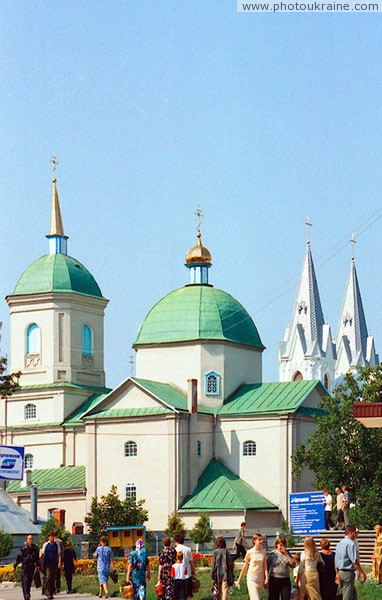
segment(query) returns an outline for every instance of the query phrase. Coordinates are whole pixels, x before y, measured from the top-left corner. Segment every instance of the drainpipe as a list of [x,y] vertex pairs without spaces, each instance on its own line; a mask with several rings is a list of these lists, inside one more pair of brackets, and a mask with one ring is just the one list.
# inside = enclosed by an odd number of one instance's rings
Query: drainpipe
[[31,496],[31,521],[35,524],[39,523],[38,522],[37,509],[37,500],[38,492],[37,485],[32,483],[30,492]]

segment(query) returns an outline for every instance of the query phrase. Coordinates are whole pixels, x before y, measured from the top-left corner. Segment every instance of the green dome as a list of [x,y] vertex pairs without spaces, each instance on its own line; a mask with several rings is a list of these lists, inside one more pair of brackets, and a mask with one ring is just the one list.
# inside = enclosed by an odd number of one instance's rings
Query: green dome
[[150,311],[143,322],[134,345],[176,342],[196,340],[225,340],[264,349],[256,327],[251,317],[241,304],[229,294],[221,290],[208,285],[189,285],[173,291],[160,300]]
[[96,281],[89,271],[77,260],[64,254],[49,254],[41,257],[32,263],[24,272],[19,279],[15,288],[13,294],[26,294],[48,292],[75,292],[98,297],[102,297],[101,291]]

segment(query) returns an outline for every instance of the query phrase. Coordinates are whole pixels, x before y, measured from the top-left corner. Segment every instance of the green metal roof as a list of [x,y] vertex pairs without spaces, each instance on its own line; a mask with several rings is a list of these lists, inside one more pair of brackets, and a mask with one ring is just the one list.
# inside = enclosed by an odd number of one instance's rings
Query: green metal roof
[[[61,490],[67,490],[84,488],[86,485],[86,466],[65,466],[63,467],[48,469],[36,469],[32,470],[32,483],[37,485],[38,491]],[[12,493],[26,492],[30,490],[30,486],[22,487],[21,486],[19,481],[13,481],[7,484],[7,492]]]
[[0,430],[10,429],[8,430],[17,430],[40,429],[44,428],[44,429],[48,428],[61,427],[61,422],[50,422],[44,423],[39,422],[35,423],[25,424],[24,423],[19,425],[2,426],[1,425]]
[[209,285],[189,285],[171,292],[157,303],[147,315],[142,324],[134,345],[199,340],[223,340],[254,347],[264,349],[257,329],[251,317],[242,305],[228,293]]
[[36,389],[64,388],[83,389],[85,390],[96,391],[100,393],[109,393],[111,390],[111,388],[100,387],[96,386],[91,386],[80,384],[76,384],[68,382],[56,382],[44,384],[25,385],[18,388],[16,393],[20,391]]
[[63,422],[63,426],[67,427],[78,426],[83,424],[83,419],[86,414],[97,407],[106,397],[109,393],[105,393],[101,394],[95,394],[93,395],[83,403]]
[[218,416],[231,415],[255,415],[285,413],[291,413],[296,412],[304,401],[316,387],[321,394],[327,393],[324,387],[317,381],[297,381],[295,382],[286,382],[247,384],[240,387],[217,412]]
[[[135,382],[167,405],[181,411],[188,411],[187,396],[169,384],[162,383],[138,378],[130,378]],[[201,404],[198,404],[198,413],[204,413],[213,414],[214,410]]]
[[275,511],[279,510],[278,507],[261,495],[248,484],[241,479],[220,462],[216,460],[212,460],[206,468],[199,480],[194,492],[186,498],[182,505],[180,510],[185,511],[239,511],[247,509],[258,511],[268,510]]
[[32,263],[22,274],[17,283],[13,294],[25,294],[49,292],[75,292],[97,297],[102,297],[101,291],[96,281],[89,271],[76,259],[64,254],[49,254],[41,257]]
[[101,419],[106,418],[114,418],[144,416],[151,416],[160,414],[171,413],[171,409],[161,406],[157,407],[128,408],[114,409],[108,409],[93,413],[91,415],[87,415],[83,418],[90,418]]

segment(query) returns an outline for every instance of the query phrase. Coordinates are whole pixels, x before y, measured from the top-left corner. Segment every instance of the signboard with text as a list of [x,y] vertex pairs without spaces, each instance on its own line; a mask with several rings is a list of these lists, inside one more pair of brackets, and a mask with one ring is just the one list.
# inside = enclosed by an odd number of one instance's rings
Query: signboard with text
[[24,447],[4,446],[0,446],[0,480],[23,480],[24,463]]
[[323,495],[321,491],[310,491],[290,494],[289,506],[290,512],[290,526],[293,530],[294,534],[299,535],[310,535],[315,534],[324,529],[324,514]]

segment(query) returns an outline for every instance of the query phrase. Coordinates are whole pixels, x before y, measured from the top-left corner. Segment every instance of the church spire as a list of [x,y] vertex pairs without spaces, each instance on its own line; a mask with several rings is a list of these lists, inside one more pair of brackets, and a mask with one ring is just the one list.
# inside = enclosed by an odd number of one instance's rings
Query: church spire
[[52,179],[52,201],[50,225],[50,233],[46,236],[49,241],[49,254],[67,254],[67,241],[68,237],[64,233],[57,186],[57,180],[55,176],[55,172],[58,164],[55,154],[53,154],[51,161],[53,165],[53,172],[54,176]]
[[290,323],[280,344],[279,352],[280,372],[280,381],[286,381],[304,379],[320,379],[327,389],[331,389],[334,378],[334,362],[335,350],[329,325],[325,323],[321,303],[312,254],[309,236],[310,220],[305,223],[308,227],[308,237],[304,262],[297,292],[295,304]]
[[320,349],[322,345],[322,328],[324,324],[324,319],[312,255],[310,245],[310,241],[307,241],[306,253],[297,294],[294,311],[292,318],[292,326],[299,324],[303,326],[307,349],[317,342]]
[[341,313],[337,339],[337,344],[338,356],[336,364],[336,378],[360,365],[374,365],[378,362],[378,358],[375,353],[374,338],[368,334],[361,294],[355,263],[354,254],[354,246],[355,240],[352,235],[352,257],[346,291]]

